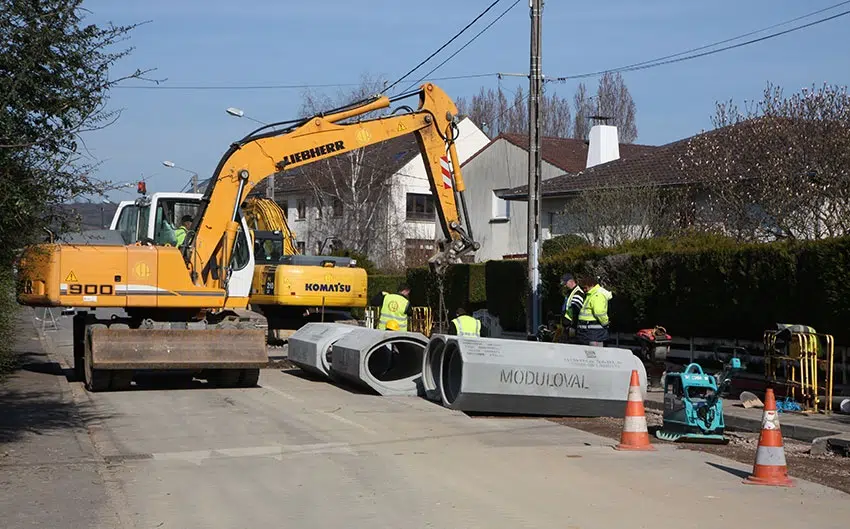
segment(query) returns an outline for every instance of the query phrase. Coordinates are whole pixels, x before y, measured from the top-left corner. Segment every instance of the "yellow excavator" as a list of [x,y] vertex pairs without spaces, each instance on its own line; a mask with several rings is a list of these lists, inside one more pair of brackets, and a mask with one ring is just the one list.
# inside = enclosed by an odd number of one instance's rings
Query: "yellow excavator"
[[[233,144],[222,157],[199,204],[184,205],[198,207],[182,247],[170,246],[172,226],[164,220],[182,218],[177,212],[179,201],[170,212],[167,205],[137,208],[135,227],[161,219],[156,234],[131,243],[124,240],[91,244],[48,242],[26,248],[18,262],[18,303],[36,307],[80,307],[74,319],[74,369],[89,391],[128,389],[137,371],[187,370],[219,387],[254,387],[261,367],[268,362],[264,330],[241,317],[249,303],[255,256],[241,206],[253,187],[273,173],[292,169],[408,134],[415,134],[438,209],[438,217],[445,239],[439,242],[439,251],[429,260],[432,270],[442,277],[447,267],[480,247],[473,239],[463,194],[464,186],[454,142],[458,134],[456,106],[440,88],[428,82],[415,91],[392,98],[381,95],[306,118],[263,126]],[[388,116],[371,119],[354,119],[408,97],[419,97],[418,109],[402,106]],[[127,315],[100,318],[88,310],[123,309]],[[134,225],[130,217],[119,229]]]
[[[297,247],[295,235],[290,229],[284,212],[276,202],[268,198],[250,197],[243,202],[241,210],[253,245],[253,265],[246,267],[253,270],[249,301],[250,309],[265,318],[271,342],[277,341],[277,330],[295,330],[312,321],[328,321],[351,320],[350,308],[365,308],[367,301],[367,275],[365,269],[356,267],[356,260],[346,257],[300,255]],[[175,226],[184,218],[193,218],[199,210],[203,195],[199,193],[159,192],[148,194],[144,182],[139,182],[141,196],[135,200],[127,200],[119,203],[109,229],[122,235],[121,244],[129,244],[149,238],[157,244],[177,245]],[[142,214],[142,224],[138,223],[140,211],[156,211],[154,216]]]
[[301,255],[297,248],[295,236],[290,229],[284,212],[274,200],[268,198],[250,197],[243,204],[242,210],[253,232],[254,242],[255,264],[249,305],[265,317],[270,331],[283,330],[296,330],[310,321],[333,321],[352,318],[348,311],[352,308],[366,308],[367,301],[368,280],[366,270],[357,266],[353,258],[320,255],[312,256]]

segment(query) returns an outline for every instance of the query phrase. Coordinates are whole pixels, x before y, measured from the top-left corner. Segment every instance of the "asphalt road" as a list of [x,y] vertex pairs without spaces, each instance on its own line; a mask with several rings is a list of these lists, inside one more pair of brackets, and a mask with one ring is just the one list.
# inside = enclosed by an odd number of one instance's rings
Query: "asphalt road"
[[[387,398],[358,393],[277,370],[263,370],[258,389],[207,389],[202,383],[181,389],[142,389],[117,393],[87,394],[79,383],[71,382],[67,393],[85,418],[85,443],[91,443],[89,460],[97,460],[103,499],[89,514],[85,527],[155,528],[253,528],[264,527],[373,529],[383,527],[467,529],[536,528],[592,529],[625,528],[671,529],[732,527],[765,528],[788,527],[846,528],[850,515],[850,495],[800,480],[793,489],[742,485],[741,480],[752,467],[708,454],[662,446],[655,453],[623,453],[612,450],[612,440],[540,419],[471,418],[417,398]],[[61,319],[64,330],[48,332],[49,354],[71,366],[70,318]],[[16,487],[29,487],[29,495],[39,495],[40,481],[23,479]],[[8,502],[0,504],[3,510],[15,507]]]

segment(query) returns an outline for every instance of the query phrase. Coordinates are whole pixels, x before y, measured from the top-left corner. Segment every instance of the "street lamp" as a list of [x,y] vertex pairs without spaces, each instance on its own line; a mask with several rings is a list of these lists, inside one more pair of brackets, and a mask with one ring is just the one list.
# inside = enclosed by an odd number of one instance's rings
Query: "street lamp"
[[194,171],[178,166],[174,162],[166,160],[161,163],[166,167],[179,169],[184,171],[192,175],[192,180],[191,178],[193,193],[198,193],[198,174]]
[[[226,113],[234,117],[241,118],[245,118],[260,124],[263,125],[268,125],[268,124],[246,115],[242,109],[232,107],[226,108]],[[266,196],[274,200],[275,181],[274,174],[273,172],[267,179],[266,188]]]
[[242,109],[237,108],[233,107],[226,108],[226,113],[234,117],[243,118],[243,117],[250,120],[263,125],[267,125],[267,123],[261,121],[246,115]]

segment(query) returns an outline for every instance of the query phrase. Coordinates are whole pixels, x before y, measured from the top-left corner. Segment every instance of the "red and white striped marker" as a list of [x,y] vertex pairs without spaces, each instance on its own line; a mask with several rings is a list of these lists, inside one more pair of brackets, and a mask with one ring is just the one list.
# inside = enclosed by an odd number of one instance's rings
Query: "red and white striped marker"
[[440,157],[443,183],[445,189],[452,189],[451,166],[447,156]]
[[787,466],[773,388],[768,388],[766,392],[761,432],[757,449],[753,473],[744,480],[744,484],[750,484],[793,487],[793,481],[788,477]]
[[632,370],[631,375],[626,408],[625,415],[624,425],[621,437],[620,444],[614,447],[617,450],[642,451],[653,451],[657,449],[650,443],[639,377],[637,370]]

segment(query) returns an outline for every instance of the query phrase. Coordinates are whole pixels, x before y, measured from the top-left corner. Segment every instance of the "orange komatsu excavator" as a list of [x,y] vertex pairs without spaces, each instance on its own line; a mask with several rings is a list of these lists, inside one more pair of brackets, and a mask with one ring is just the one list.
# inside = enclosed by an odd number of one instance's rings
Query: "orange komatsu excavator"
[[[304,119],[266,125],[231,145],[216,168],[181,248],[146,238],[135,243],[61,244],[53,242],[27,247],[18,263],[18,302],[35,307],[76,307],[82,310],[74,318],[74,370],[90,391],[127,389],[138,370],[185,370],[220,387],[251,387],[257,384],[260,368],[268,362],[264,329],[255,328],[240,317],[248,305],[254,270],[253,244],[240,207],[256,184],[275,172],[284,171],[408,134],[415,134],[437,204],[439,221],[445,238],[430,261],[432,269],[441,276],[447,266],[480,247],[472,238],[463,195],[464,186],[454,142],[457,134],[457,107],[439,87],[428,82],[417,91],[391,98],[381,95]],[[359,116],[384,108],[401,99],[418,96],[419,104],[416,110],[403,106],[387,117],[357,120]],[[154,217],[168,219],[168,212],[141,210],[137,223]],[[126,315],[97,318],[94,309],[123,309]]]

